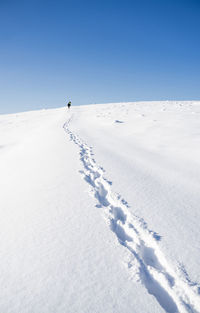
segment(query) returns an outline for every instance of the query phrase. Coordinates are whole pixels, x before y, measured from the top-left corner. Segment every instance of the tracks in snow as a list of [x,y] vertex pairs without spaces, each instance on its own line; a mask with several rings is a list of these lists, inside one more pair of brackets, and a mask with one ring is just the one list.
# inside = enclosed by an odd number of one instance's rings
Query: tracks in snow
[[133,278],[137,278],[145,287],[149,294],[153,295],[165,311],[170,313],[181,312],[200,312],[200,292],[198,286],[194,283],[190,282],[187,276],[183,276],[179,272],[174,270],[168,262],[159,247],[158,242],[160,239],[159,235],[148,229],[147,224],[141,219],[130,213],[128,204],[121,196],[113,192],[111,187],[112,183],[105,179],[103,168],[98,166],[93,157],[92,148],[85,143],[75,134],[69,128],[69,121],[65,123],[63,127],[70,138],[80,149],[80,159],[83,165],[83,170],[81,174],[87,183],[92,187],[91,192],[98,202],[97,206],[103,208],[106,219],[111,230],[115,235],[121,245],[125,247],[129,252],[130,256],[127,266],[131,273]]

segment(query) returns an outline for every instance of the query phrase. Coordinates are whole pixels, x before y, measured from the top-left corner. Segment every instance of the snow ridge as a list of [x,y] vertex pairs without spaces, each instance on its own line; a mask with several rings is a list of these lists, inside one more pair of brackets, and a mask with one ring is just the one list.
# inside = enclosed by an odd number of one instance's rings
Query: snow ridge
[[178,312],[200,312],[200,293],[197,284],[191,282],[186,275],[181,274],[179,270],[174,270],[165,257],[160,249],[158,243],[161,238],[157,233],[150,230],[144,220],[130,213],[128,204],[120,195],[113,192],[111,186],[113,184],[104,177],[104,169],[96,164],[93,154],[92,147],[89,146],[68,128],[72,117],[64,124],[63,128],[70,138],[80,149],[80,159],[83,165],[83,170],[81,174],[84,179],[91,187],[91,192],[98,202],[97,207],[104,208],[104,215],[111,230],[115,235],[121,245],[126,248],[130,255],[130,258],[126,265],[130,271],[132,278],[135,278],[143,284],[149,294],[154,296],[165,312],[173,313]]

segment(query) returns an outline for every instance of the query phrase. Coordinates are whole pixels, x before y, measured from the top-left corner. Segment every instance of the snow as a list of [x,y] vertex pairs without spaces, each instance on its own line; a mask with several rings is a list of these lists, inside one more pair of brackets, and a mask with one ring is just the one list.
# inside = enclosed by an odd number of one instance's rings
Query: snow
[[104,104],[47,110],[29,112],[0,116],[0,254],[1,262],[0,289],[1,293],[0,312],[24,313],[33,312],[110,312],[153,312],[200,312],[200,284],[199,263],[200,229],[199,191],[200,183],[200,150],[199,146],[200,132],[200,101],[164,101],[162,102],[144,102]]

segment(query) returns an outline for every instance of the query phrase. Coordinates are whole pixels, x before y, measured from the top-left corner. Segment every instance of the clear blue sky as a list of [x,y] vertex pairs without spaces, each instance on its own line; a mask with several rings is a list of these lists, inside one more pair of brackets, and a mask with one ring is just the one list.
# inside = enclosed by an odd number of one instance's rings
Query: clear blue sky
[[8,113],[35,109],[56,107],[65,105],[67,100],[71,99],[73,105],[95,103],[146,100],[182,99],[200,99],[200,0],[112,0],[75,1],[54,0],[0,0],[0,113]]

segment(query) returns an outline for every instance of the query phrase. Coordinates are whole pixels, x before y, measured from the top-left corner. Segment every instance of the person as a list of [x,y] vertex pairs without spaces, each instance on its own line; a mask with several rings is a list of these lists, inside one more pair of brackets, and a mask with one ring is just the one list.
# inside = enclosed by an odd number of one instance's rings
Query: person
[[68,107],[69,110],[71,106],[71,101],[69,101],[67,105]]

